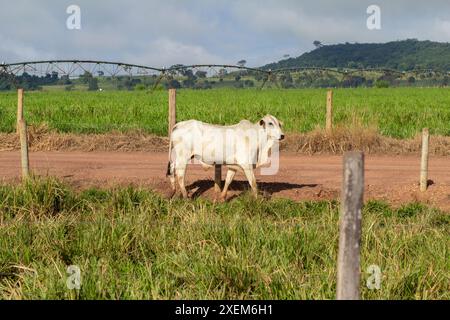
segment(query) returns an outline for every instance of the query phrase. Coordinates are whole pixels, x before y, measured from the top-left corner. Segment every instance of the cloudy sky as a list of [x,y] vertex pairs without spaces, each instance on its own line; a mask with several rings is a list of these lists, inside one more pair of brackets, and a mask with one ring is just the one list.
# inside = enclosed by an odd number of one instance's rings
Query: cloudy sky
[[[163,1],[143,0],[13,0],[0,0],[0,61],[13,62],[48,59],[90,59],[109,60],[161,67],[179,63],[185,64],[206,63],[225,63],[234,64],[241,59],[246,59],[251,67],[279,60],[286,54],[297,56],[314,48],[312,41],[319,40],[326,44],[349,42],[382,42],[410,38],[450,42],[450,0],[312,0],[167,0]],[[381,9],[381,30],[368,30],[366,25],[368,5],[377,4]],[[69,5],[78,5],[81,10],[81,30],[69,30],[66,26],[67,15],[66,10]]]

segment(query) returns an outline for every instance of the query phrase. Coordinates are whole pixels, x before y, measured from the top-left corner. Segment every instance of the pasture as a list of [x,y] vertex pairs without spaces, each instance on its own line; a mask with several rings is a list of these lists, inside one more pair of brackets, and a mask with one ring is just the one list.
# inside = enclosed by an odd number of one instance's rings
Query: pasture
[[[141,130],[145,132],[163,136],[167,136],[167,91],[161,90],[152,92],[134,91],[72,92],[27,92],[25,98],[25,117],[30,125],[39,125],[45,123],[51,128],[61,132],[84,133],[104,133],[113,131],[126,132]],[[364,126],[377,129],[381,135],[398,138],[411,138],[418,134],[424,127],[429,127],[432,135],[450,136],[450,101],[449,88],[404,88],[370,89],[334,89],[334,124],[340,126],[349,127],[356,121]],[[177,100],[177,115],[178,121],[194,118],[202,121],[220,124],[233,124],[244,118],[255,121],[269,112],[285,122],[285,131],[289,133],[300,133],[308,132],[325,123],[326,90],[318,89],[289,90],[279,89],[268,89],[264,90],[250,89],[243,90],[233,89],[216,89],[212,90],[179,90]],[[0,132],[13,132],[15,127],[17,97],[15,93],[0,93]]]
[[[32,156],[31,166],[42,175],[18,184],[19,161],[1,163],[0,182],[0,299],[334,299],[336,294],[336,267],[339,231],[339,182],[329,182],[331,176],[341,175],[340,166],[325,158],[310,159],[327,165],[319,180],[312,171],[285,166],[273,180],[264,182],[266,186],[276,186],[272,193],[289,194],[292,198],[274,197],[254,199],[243,189],[227,203],[215,203],[205,196],[188,200],[168,199],[158,188],[164,189],[169,185],[165,178],[166,152],[143,152],[140,156],[132,154],[133,162],[112,158],[119,153],[113,150],[106,157],[93,148],[93,160],[88,160],[84,149],[75,160],[71,151],[40,154],[41,164]],[[445,155],[440,157],[426,198],[417,198],[416,163],[408,157],[408,168],[403,171],[401,158],[390,159],[374,161],[368,179],[378,175],[377,170],[395,169],[388,189],[382,184],[369,186],[378,200],[368,200],[363,207],[361,257],[361,298],[366,299],[450,299],[450,218],[449,212],[421,203],[419,199],[437,200],[443,209],[450,198]],[[158,90],[153,92],[134,91],[72,92],[26,92],[24,105],[26,122],[35,128],[45,124],[52,131],[72,134],[86,141],[91,134],[120,132],[134,139],[136,131],[167,137],[167,90]],[[429,127],[432,135],[450,136],[450,96],[447,88],[409,88],[367,89],[334,89],[334,125],[346,129],[358,124],[387,137],[398,138],[400,144],[417,136],[423,127]],[[194,118],[210,123],[233,124],[244,118],[255,121],[269,112],[283,121],[285,133],[307,133],[325,125],[326,89],[291,90],[277,89],[256,90],[215,89],[211,90],[179,90],[177,94],[177,121]],[[17,93],[0,93],[0,132],[17,140],[15,133]],[[68,290],[66,268],[70,265],[81,267],[81,290]],[[382,273],[380,289],[370,290],[365,283],[371,275],[365,271],[372,265],[380,266]],[[101,175],[100,186],[92,187],[75,179]],[[121,175],[124,182],[108,187],[105,182],[115,175]],[[18,148],[9,146],[1,159],[11,159]],[[392,181],[408,170],[415,176],[406,181]],[[398,200],[394,207],[382,200],[387,193]],[[155,188],[138,182],[151,174]],[[106,158],[111,169],[94,157]],[[166,148],[165,140],[158,138],[159,147]],[[404,195],[417,201],[400,201]],[[104,135],[105,144],[111,143],[110,136]]]
[[[168,200],[148,190],[137,188],[89,189],[80,192],[55,179],[33,179],[19,186],[0,185],[0,224],[0,299],[335,299],[339,204],[335,201],[309,202],[296,202],[284,199],[272,200],[254,200],[248,195],[244,195],[226,204],[217,204],[200,199],[190,201]],[[361,253],[361,291],[363,299],[450,299],[449,277],[450,215],[415,203],[394,209],[382,202],[372,201],[364,206]],[[78,265],[81,269],[81,290],[66,290],[66,265]],[[381,290],[369,290],[366,285],[369,275],[366,271],[370,265],[379,265],[382,271]]]

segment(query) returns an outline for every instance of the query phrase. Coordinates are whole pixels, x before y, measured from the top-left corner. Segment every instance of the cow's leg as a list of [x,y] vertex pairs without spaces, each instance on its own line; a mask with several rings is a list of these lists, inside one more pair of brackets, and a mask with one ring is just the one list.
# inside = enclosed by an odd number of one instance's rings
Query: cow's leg
[[253,168],[249,167],[245,167],[244,169],[243,167],[247,180],[248,180],[252,190],[253,195],[255,198],[256,200],[257,196],[257,188],[256,179],[254,173]]
[[171,198],[172,197],[176,194],[176,184],[175,167],[175,163],[173,162],[169,162],[168,169],[168,175],[170,182],[172,190]]
[[177,180],[180,187],[181,192],[184,199],[186,199],[188,198],[188,194],[186,189],[185,186],[185,169],[179,169],[181,170],[177,170],[176,177]]
[[226,199],[227,192],[228,188],[232,181],[236,173],[236,170],[230,169],[228,169],[226,178],[223,190],[220,197],[220,201],[225,201]]
[[186,162],[178,163],[177,164],[175,170],[175,176],[177,180],[180,187],[180,190],[184,199],[186,199],[188,198],[188,194],[186,189],[185,186],[185,176],[187,164],[187,160]]

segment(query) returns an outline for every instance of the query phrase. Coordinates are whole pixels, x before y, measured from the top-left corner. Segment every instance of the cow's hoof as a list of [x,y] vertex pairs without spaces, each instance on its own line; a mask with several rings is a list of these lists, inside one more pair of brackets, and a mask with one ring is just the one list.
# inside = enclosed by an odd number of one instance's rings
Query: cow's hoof
[[181,192],[180,197],[181,199],[186,200],[190,199],[190,197],[188,193],[186,194],[182,194]]

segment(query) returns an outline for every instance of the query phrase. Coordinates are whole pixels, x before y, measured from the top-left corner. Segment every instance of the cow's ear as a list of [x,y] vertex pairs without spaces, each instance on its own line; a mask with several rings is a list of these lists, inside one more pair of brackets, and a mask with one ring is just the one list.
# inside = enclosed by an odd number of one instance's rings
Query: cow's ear
[[261,127],[262,125],[265,130],[265,122],[262,118],[259,123]]

